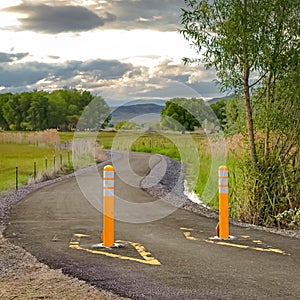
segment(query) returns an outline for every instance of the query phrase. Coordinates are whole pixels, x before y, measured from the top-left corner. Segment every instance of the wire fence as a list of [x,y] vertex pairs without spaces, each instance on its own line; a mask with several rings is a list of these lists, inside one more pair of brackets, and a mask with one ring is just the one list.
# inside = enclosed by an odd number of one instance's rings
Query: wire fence
[[60,153],[51,157],[45,157],[43,161],[43,159],[33,160],[31,164],[31,170],[29,170],[28,166],[16,165],[14,173],[15,179],[15,189],[18,190],[20,185],[23,184],[29,183],[29,184],[38,182],[55,177],[56,177],[59,172],[68,172],[73,170],[72,161],[71,162],[72,156],[72,151],[65,151],[67,152]]

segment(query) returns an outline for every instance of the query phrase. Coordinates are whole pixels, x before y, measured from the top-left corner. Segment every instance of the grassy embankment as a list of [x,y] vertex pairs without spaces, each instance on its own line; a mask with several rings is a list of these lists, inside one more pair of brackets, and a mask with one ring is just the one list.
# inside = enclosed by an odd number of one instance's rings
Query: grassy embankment
[[54,156],[55,158],[56,169],[60,168],[60,154],[62,154],[63,163],[64,165],[68,158],[66,151],[59,151],[49,147],[41,147],[29,144],[4,144],[0,143],[0,151],[1,155],[0,164],[0,191],[3,190],[10,189],[15,187],[16,170],[16,166],[18,167],[19,175],[19,184],[27,184],[29,176],[33,176],[34,170],[34,162],[36,162],[36,167],[37,173],[46,171],[46,163],[48,172],[49,171],[54,169]]

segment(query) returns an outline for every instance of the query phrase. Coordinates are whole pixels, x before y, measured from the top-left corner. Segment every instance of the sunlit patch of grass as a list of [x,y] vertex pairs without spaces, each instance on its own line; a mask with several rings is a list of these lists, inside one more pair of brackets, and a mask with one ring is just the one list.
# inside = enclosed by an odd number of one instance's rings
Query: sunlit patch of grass
[[115,132],[100,132],[98,135],[99,144],[105,149],[111,149],[113,142],[114,138],[115,138],[117,133]]
[[155,154],[160,154],[165,155],[177,160],[180,160],[181,158],[180,154],[178,149],[172,140],[172,139],[162,136],[154,134],[147,134],[137,137],[137,138],[132,144],[130,149],[131,151],[144,152]]
[[97,133],[93,132],[59,132],[61,143],[70,142],[70,144],[73,140],[73,139],[77,140],[81,139],[86,140],[92,139],[96,139],[101,146],[105,149],[111,149],[113,141],[116,135],[116,132],[101,132]]
[[39,147],[29,144],[4,144],[0,143],[0,190],[10,189],[15,187],[16,169],[16,165],[18,168],[19,184],[27,184],[29,177],[33,175],[34,171],[34,162],[36,162],[36,172],[46,171],[46,166],[48,170],[54,169],[54,156],[55,158],[55,168],[58,169],[61,167],[61,157],[62,159],[62,164],[68,163],[68,155],[67,151],[60,151],[53,148],[45,147]]
[[59,135],[61,143],[70,142],[72,141],[74,136],[74,132],[59,132]]

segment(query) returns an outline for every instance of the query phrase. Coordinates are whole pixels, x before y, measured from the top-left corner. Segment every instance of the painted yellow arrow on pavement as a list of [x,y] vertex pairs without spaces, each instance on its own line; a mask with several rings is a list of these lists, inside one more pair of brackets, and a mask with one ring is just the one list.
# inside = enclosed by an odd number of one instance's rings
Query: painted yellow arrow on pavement
[[140,263],[159,266],[161,264],[157,259],[153,257],[151,253],[146,250],[144,246],[138,243],[134,242],[119,240],[115,242],[119,243],[130,245],[136,250],[141,257],[143,259],[133,257],[125,256],[118,254],[105,251],[88,248],[81,246],[80,247],[81,238],[84,237],[89,237],[89,235],[81,234],[74,234],[69,244],[69,248],[77,250],[87,251],[86,252],[99,255],[103,255],[109,257],[138,262]]

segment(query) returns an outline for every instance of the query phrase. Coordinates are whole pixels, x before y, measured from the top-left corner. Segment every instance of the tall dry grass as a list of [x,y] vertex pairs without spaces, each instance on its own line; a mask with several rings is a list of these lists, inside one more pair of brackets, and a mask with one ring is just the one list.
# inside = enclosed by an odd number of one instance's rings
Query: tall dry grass
[[269,136],[269,146],[271,150],[267,155],[265,152],[265,142],[266,136],[260,132],[255,132],[255,136],[259,161],[258,169],[254,168],[249,156],[249,146],[246,138],[241,135],[235,135],[227,140],[230,162],[229,166],[230,202],[230,215],[237,218],[245,222],[250,223],[267,226],[274,226],[291,229],[300,228],[300,184],[300,173],[299,169],[300,155],[300,151],[293,141],[287,137],[282,135],[277,135],[272,131]]
[[55,129],[47,129],[47,130],[29,133],[21,132],[0,132],[0,143],[13,144],[33,144],[39,146],[49,146],[58,147],[59,143],[60,143],[60,139],[58,131]]
[[74,166],[76,169],[80,168],[85,167],[92,164],[102,162],[106,160],[106,155],[103,149],[103,147],[98,145],[96,141],[97,140],[91,139],[87,140],[73,140],[72,147],[73,160]]

